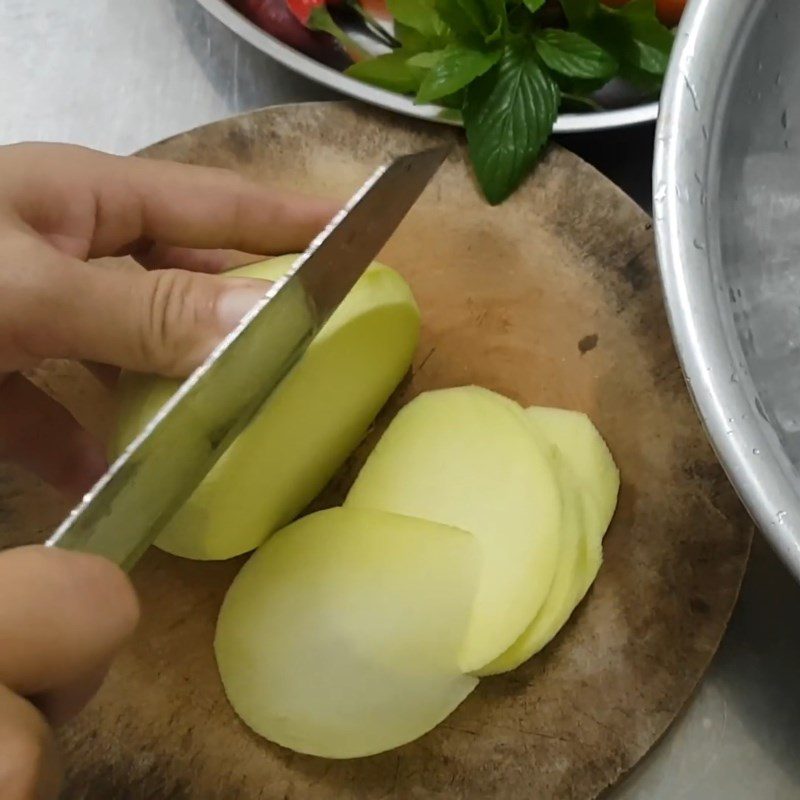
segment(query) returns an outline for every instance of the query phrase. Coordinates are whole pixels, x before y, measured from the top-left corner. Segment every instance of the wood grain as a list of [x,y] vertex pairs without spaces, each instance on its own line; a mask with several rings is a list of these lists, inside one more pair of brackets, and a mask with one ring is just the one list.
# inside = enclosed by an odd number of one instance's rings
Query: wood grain
[[[623,474],[619,507],[606,541],[605,562],[595,586],[563,632],[543,653],[510,675],[487,679],[445,723],[418,741],[387,754],[349,762],[325,761],[293,754],[252,735],[228,708],[216,671],[211,645],[217,609],[241,562],[191,563],[151,550],[134,573],[146,613],[137,637],[115,666],[99,697],[63,735],[68,761],[67,799],[170,799],[380,800],[590,800],[607,788],[644,756],[686,703],[718,645],[738,593],[753,533],[749,522],[707,444],[686,393],[663,311],[649,219],[627,197],[574,155],[553,146],[524,188],[500,208],[489,208],[477,195],[457,134],[343,103],[267,109],[186,133],[150,149],[148,156],[229,167],[276,185],[346,197],[379,161],[434,141],[452,140],[459,146],[382,256],[408,278],[423,311],[424,331],[412,372],[382,413],[373,431],[315,505],[338,503],[374,441],[398,407],[425,389],[472,383],[487,386],[526,403],[558,405],[588,411],[607,439]],[[0,476],[2,537],[19,541],[40,535],[63,511],[52,494],[26,476],[6,469]],[[93,387],[75,391],[69,401],[85,419],[108,419],[110,401]]]

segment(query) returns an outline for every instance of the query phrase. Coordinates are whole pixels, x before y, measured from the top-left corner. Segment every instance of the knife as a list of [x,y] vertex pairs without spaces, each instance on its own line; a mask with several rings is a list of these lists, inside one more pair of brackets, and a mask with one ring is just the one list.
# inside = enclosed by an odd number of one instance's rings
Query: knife
[[449,147],[439,147],[401,157],[376,171],[294,264],[287,275],[269,288],[264,297],[191,375],[92,488],[47,541],[45,545],[100,554],[130,569],[280,382],[387,241],[446,158]]

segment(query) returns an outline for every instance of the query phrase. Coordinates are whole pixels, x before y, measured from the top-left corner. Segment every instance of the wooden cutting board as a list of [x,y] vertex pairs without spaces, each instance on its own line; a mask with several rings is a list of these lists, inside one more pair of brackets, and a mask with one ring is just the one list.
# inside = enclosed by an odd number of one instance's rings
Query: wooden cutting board
[[[148,150],[148,156],[228,167],[268,183],[345,198],[380,161],[444,138],[460,146],[382,255],[410,281],[423,313],[423,336],[411,373],[382,414],[373,432],[316,504],[339,502],[360,463],[397,408],[422,390],[475,382],[530,404],[550,404],[588,411],[607,439],[622,471],[620,505],[606,540],[605,562],[595,586],[562,633],[543,653],[510,675],[486,679],[450,718],[419,741],[385,754],[347,763],[295,755],[254,736],[236,718],[224,698],[211,651],[214,624],[222,596],[242,562],[192,563],[151,550],[133,574],[144,606],[144,620],[135,640],[115,665],[98,698],[63,735],[69,765],[65,799],[111,800],[273,798],[277,800],[533,800],[594,798],[636,764],[682,710],[715,652],[733,607],[746,563],[753,530],[708,446],[688,399],[662,308],[649,218],[607,180],[567,151],[552,146],[530,180],[503,206],[491,209],[477,194],[457,132],[428,126],[345,103],[273,108],[228,120],[175,137]],[[65,510],[45,487],[9,468],[0,475],[2,538],[19,542],[43,535]],[[79,368],[59,364],[41,369],[39,378],[91,427],[103,429],[112,411],[109,397]]]

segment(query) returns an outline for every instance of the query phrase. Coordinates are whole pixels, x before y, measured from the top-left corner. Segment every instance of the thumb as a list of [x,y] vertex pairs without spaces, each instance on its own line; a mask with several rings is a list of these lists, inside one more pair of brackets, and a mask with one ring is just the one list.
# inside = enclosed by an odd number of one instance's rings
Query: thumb
[[137,371],[155,373],[170,377],[184,377],[200,364],[216,345],[266,292],[269,284],[261,280],[217,276],[180,270],[149,271],[111,268],[68,258],[58,254],[47,266],[47,279],[39,282],[30,303],[17,303],[12,313],[21,317],[16,329],[23,327],[26,350],[33,358],[59,357],[95,361]]
[[85,683],[88,677],[101,672],[134,628],[138,619],[138,602],[127,576],[112,563],[96,556],[37,546],[12,548],[0,554],[0,682],[19,695],[45,700],[59,705],[56,696],[60,691],[72,692]]

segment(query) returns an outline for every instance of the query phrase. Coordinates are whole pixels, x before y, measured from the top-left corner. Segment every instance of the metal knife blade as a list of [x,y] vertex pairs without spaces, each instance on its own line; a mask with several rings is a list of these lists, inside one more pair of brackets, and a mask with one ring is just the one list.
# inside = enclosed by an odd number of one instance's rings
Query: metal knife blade
[[287,276],[276,283],[176,392],[45,543],[49,545],[105,555],[126,569],[131,568],[237,435],[280,382],[398,226],[446,157],[449,147],[440,147],[405,156],[377,170],[295,263]]

